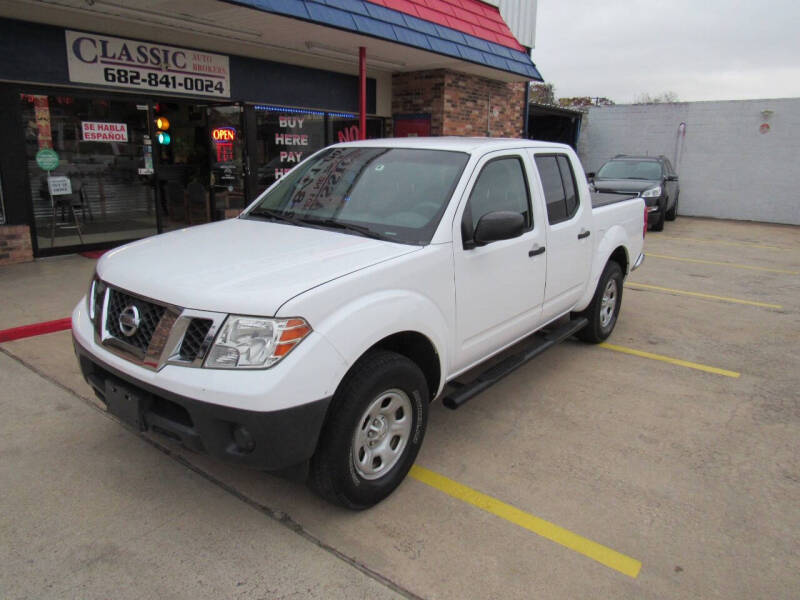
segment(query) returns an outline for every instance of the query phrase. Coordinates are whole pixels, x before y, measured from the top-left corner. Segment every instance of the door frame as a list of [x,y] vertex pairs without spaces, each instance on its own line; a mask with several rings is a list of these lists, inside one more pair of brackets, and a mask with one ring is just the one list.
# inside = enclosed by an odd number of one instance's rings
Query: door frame
[[[547,219],[541,205],[537,200],[534,189],[535,175],[526,147],[493,151],[485,154],[476,161],[460,199],[452,223],[453,264],[455,281],[455,310],[456,320],[452,336],[453,347],[457,349],[451,360],[457,374],[463,373],[487,358],[481,351],[473,358],[464,352],[465,341],[471,340],[467,347],[474,348],[487,343],[496,348],[492,355],[499,353],[528,335],[541,324],[544,294],[547,272],[545,255],[530,255],[536,244],[547,247]],[[469,253],[465,261],[479,262],[481,255],[502,252],[516,246],[512,251],[519,253],[520,263],[530,265],[541,271],[541,299],[537,306],[491,326],[468,338],[463,336],[463,328],[459,322],[461,317],[457,298],[464,295],[464,290],[458,291],[458,280],[459,258],[459,253]],[[492,243],[467,250],[463,249],[461,223],[474,187],[487,164],[505,158],[518,158],[522,167],[530,205],[532,227],[517,237]],[[492,341],[486,333],[494,327],[501,337]]]

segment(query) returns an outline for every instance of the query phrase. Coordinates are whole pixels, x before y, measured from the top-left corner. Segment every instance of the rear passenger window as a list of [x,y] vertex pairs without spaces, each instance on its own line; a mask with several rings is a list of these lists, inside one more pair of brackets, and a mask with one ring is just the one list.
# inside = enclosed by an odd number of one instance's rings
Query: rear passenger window
[[551,225],[571,219],[577,212],[579,205],[579,198],[572,166],[567,155],[536,155],[535,160],[540,176],[547,206],[548,220]]
[[561,173],[561,177],[565,192],[566,210],[567,218],[571,218],[577,211],[578,201],[575,181],[570,162],[566,156],[560,155],[557,158],[559,169]]
[[492,160],[484,166],[472,190],[467,208],[469,215],[464,214],[471,222],[473,232],[481,217],[490,212],[499,211],[510,211],[522,214],[525,219],[526,229],[530,229],[532,225],[528,188],[521,159],[517,157],[510,157]]

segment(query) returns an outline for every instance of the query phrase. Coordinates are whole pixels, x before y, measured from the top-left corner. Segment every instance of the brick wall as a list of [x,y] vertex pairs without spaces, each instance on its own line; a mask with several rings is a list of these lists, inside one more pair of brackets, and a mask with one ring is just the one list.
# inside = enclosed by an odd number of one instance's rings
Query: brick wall
[[394,74],[392,78],[392,114],[415,114],[426,113],[431,115],[431,134],[436,136],[443,135],[442,131],[444,98],[445,70],[433,70]]
[[444,101],[443,135],[507,137],[519,138],[523,136],[524,95],[524,83],[508,83],[460,73],[447,72],[445,76]]
[[26,225],[15,225],[13,226],[0,226],[0,266],[10,264],[32,261],[33,257],[32,250],[29,227]]
[[444,70],[434,70],[395,74],[392,81],[392,114],[410,114],[427,113],[431,115],[431,135],[437,135],[512,137],[523,137],[524,94],[525,83],[507,83],[476,76]]

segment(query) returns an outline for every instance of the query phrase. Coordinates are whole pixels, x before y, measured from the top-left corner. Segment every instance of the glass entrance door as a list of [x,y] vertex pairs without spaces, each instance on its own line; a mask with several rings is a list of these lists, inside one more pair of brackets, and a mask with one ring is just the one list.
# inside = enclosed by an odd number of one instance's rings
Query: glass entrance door
[[241,106],[237,104],[224,106],[210,106],[206,109],[208,124],[210,163],[210,182],[211,205],[214,219],[221,219],[235,216],[247,205],[246,174],[244,148],[243,114]]
[[181,101],[158,101],[153,105],[154,143],[157,155],[157,181],[159,196],[160,231],[164,232],[208,222],[212,219],[209,198],[208,124],[205,104]]
[[239,105],[213,105],[182,101],[160,101],[154,104],[154,137],[158,160],[157,166],[161,231],[168,231],[234,216],[246,205],[246,192],[243,143],[242,112]]

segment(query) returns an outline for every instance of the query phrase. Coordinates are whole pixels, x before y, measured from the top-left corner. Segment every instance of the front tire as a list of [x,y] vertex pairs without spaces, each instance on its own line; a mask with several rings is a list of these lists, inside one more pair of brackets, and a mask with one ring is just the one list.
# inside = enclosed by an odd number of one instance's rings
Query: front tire
[[666,212],[666,220],[671,221],[675,221],[677,216],[679,198],[679,194],[675,197],[675,201],[672,208]]
[[592,343],[599,343],[605,341],[614,329],[621,305],[623,285],[623,274],[622,269],[616,261],[609,261],[600,277],[592,302],[579,316],[587,318],[589,322],[585,328],[579,331],[577,335],[581,340]]
[[426,380],[420,368],[405,356],[392,352],[380,350],[368,354],[357,362],[340,385],[333,398],[317,449],[311,460],[309,478],[310,487],[328,501],[355,510],[365,509],[383,500],[402,482],[414,461],[424,438],[428,415],[429,395]]
[[657,232],[663,231],[664,227],[665,219],[665,207],[662,207],[659,211],[659,215],[658,220],[652,223],[652,230]]

